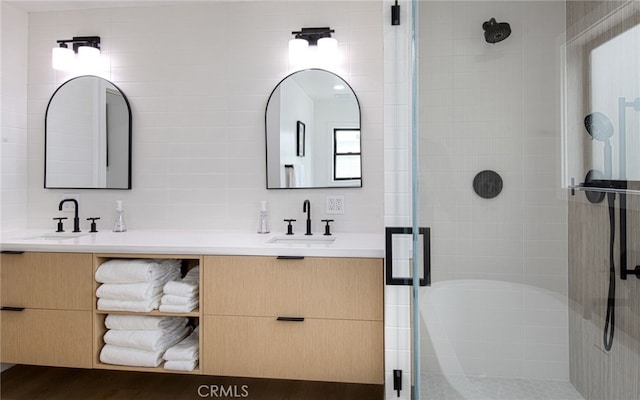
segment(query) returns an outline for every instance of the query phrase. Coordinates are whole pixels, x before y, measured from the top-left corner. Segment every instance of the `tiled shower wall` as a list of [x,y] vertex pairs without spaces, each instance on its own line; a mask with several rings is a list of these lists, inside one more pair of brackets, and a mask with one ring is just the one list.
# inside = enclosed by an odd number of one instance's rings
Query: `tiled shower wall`
[[[561,188],[561,47],[564,42],[564,6],[562,2],[516,1],[420,2],[420,177],[421,225],[431,226],[432,280],[444,289],[449,281],[469,280],[471,289],[486,292],[473,306],[484,310],[483,317],[452,320],[459,314],[446,312],[447,323],[457,328],[448,339],[464,372],[471,375],[561,379],[569,377],[567,310],[567,216],[566,193]],[[493,199],[484,199],[475,194],[472,185],[475,175],[484,170],[494,170],[502,176],[502,193]],[[512,35],[502,42],[489,44],[484,41],[482,23],[493,17],[498,21],[511,23]],[[426,342],[423,348],[423,371],[440,372],[441,362]]]
[[26,226],[27,210],[27,40],[28,18],[26,13],[4,3],[0,6],[1,22],[1,46],[2,50],[0,76],[1,84],[0,148],[1,152],[0,161],[0,224],[3,229],[18,229]]
[[[31,13],[29,17],[28,110],[28,227],[50,227],[62,194],[73,190],[43,190],[43,121],[48,100],[57,86],[70,76],[50,69],[50,52],[57,39],[86,35],[101,35],[103,54],[107,64],[103,76],[121,88],[131,103],[133,115],[133,189],[129,191],[80,190],[81,217],[100,216],[99,229],[110,229],[115,200],[123,199],[129,229],[188,229],[257,230],[259,202],[266,199],[270,204],[272,231],[285,232],[284,218],[303,220],[302,201],[310,198],[314,211],[314,231],[320,231],[327,194],[344,194],[346,214],[333,217],[336,232],[381,232],[383,225],[383,61],[381,1],[352,1],[340,2],[306,1],[202,2],[190,4]],[[338,41],[341,61],[331,68],[350,83],[360,100],[362,117],[363,187],[357,189],[265,190],[264,112],[268,96],[277,83],[293,70],[287,63],[287,43],[292,31],[311,26],[331,26]]]
[[[586,400],[617,399],[622,400],[634,400],[640,397],[640,280],[630,275],[627,280],[619,280],[619,235],[616,233],[615,251],[616,283],[614,336],[611,351],[605,351],[603,344],[603,336],[609,280],[609,221],[607,202],[593,205],[587,201],[583,192],[577,192],[575,196],[569,196],[569,315],[571,382]],[[582,126],[582,117],[593,110],[582,90],[588,85],[585,63],[588,55],[584,50],[591,48],[593,42],[601,43],[640,23],[640,3],[636,1],[567,2],[567,29],[570,42],[567,52],[569,82],[567,95],[568,121],[567,126],[591,145]],[[640,195],[630,195],[627,199],[627,257],[628,269],[640,264]],[[628,118],[638,118],[638,114],[630,111]],[[620,212],[616,205],[615,214]]]

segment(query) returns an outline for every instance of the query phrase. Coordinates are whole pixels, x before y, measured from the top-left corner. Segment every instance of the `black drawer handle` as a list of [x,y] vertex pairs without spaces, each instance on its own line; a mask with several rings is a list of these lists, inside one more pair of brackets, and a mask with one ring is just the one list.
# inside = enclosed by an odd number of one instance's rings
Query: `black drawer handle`
[[277,316],[277,321],[296,322],[302,322],[304,321],[304,317],[287,317],[279,316],[278,318]]
[[17,312],[24,311],[25,309],[25,307],[16,307],[6,306],[2,306],[1,308],[0,306],[0,311],[12,311]]
[[282,260],[300,260],[304,259],[304,256],[277,256],[277,259]]
[[7,250],[3,250],[2,249],[1,254],[5,254],[16,255],[24,254],[24,251],[15,251]]

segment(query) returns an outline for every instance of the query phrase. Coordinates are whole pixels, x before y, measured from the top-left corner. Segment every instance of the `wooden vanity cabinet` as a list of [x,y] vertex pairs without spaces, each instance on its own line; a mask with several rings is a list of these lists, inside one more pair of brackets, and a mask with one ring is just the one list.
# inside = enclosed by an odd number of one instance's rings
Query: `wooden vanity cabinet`
[[383,358],[383,268],[381,259],[328,258],[280,259],[274,257],[212,256],[204,258],[204,330],[206,337],[203,343],[202,367],[205,374],[215,375],[380,384],[384,383]]
[[1,335],[0,361],[8,363],[91,368],[92,330],[92,255],[77,253],[48,253],[26,252],[11,254],[1,253],[0,271]]

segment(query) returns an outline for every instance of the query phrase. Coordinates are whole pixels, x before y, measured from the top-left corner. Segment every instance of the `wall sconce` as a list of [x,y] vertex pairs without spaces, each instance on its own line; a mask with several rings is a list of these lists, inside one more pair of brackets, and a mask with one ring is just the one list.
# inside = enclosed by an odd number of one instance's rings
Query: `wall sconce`
[[291,63],[298,64],[307,60],[310,52],[309,46],[314,46],[317,48],[318,58],[326,60],[335,58],[337,51],[337,40],[330,35],[335,31],[326,26],[321,28],[303,28],[299,31],[292,32],[294,39],[289,40],[289,59]]
[[[52,51],[52,68],[58,70],[67,71],[78,67],[86,69],[94,68],[99,61],[100,53],[100,36],[87,36],[85,37],[74,37],[68,40],[58,40],[59,47],[54,47]],[[72,43],[72,48],[69,48],[68,43]]]

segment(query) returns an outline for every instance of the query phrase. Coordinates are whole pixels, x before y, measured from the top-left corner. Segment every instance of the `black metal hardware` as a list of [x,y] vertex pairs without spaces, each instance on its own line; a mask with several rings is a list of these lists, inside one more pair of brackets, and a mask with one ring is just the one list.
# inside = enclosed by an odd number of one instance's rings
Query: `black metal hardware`
[[402,389],[402,370],[397,369],[393,369],[393,390],[397,390],[397,397],[400,397],[400,392]]
[[284,219],[285,222],[288,222],[287,231],[286,235],[293,235],[293,229],[292,222],[294,222],[297,220],[295,219]]
[[396,0],[394,5],[391,6],[391,25],[394,26],[400,25],[400,6],[398,5],[398,1]]
[[57,218],[53,218],[53,220],[58,220],[56,233],[57,232],[64,232],[63,222],[62,221],[67,219],[67,217],[55,217]]
[[277,319],[277,321],[291,322],[303,322],[305,318],[303,317],[292,317],[278,316]]
[[325,231],[324,235],[326,236],[330,236],[331,235],[330,228],[330,222],[334,222],[334,220],[330,219],[324,219],[320,221],[327,223],[326,224],[325,227]]
[[277,256],[277,259],[282,260],[300,260],[304,259],[304,256]]
[[79,215],[79,205],[77,199],[67,198],[68,199],[63,199],[59,204],[59,211],[62,211],[64,202],[73,202],[75,207],[74,224],[74,228],[73,232],[81,232],[79,227],[80,225],[79,218],[78,213]]
[[0,250],[0,254],[15,255],[19,255],[24,254],[24,251],[18,251],[6,250],[2,250],[1,252]]
[[317,41],[322,38],[328,37],[329,39],[332,33],[336,32],[334,30],[328,27],[323,27],[317,28],[313,27],[311,28],[303,28],[299,31],[294,31],[290,33],[294,34],[296,39],[304,39],[308,41],[310,45],[317,45]]
[[304,201],[303,206],[303,212],[307,212],[306,227],[306,231],[305,235],[312,235],[311,228],[311,205],[309,200],[308,199]]
[[[412,227],[387,227],[385,230],[385,254],[386,284],[389,285],[402,285],[413,286],[413,278],[407,277],[393,277],[393,263],[392,236],[395,234],[412,235]],[[420,286],[430,286],[431,282],[430,277],[430,228],[423,227],[419,227],[419,234],[423,235],[423,278],[420,278],[419,283]]]
[[88,221],[92,221],[90,227],[90,233],[94,233],[98,232],[97,229],[97,225],[95,221],[100,219],[100,217],[90,217],[92,218],[87,218]]
[[65,40],[57,40],[61,47],[68,48],[67,43],[72,43],[72,47],[75,53],[77,53],[79,47],[84,46],[94,47],[95,48],[100,49],[100,44],[101,40],[99,36],[78,36],[71,39]]
[[17,312],[24,311],[25,309],[25,307],[18,307],[6,306],[2,306],[1,308],[0,306],[0,311],[10,311]]

